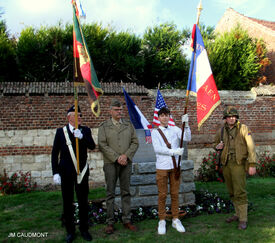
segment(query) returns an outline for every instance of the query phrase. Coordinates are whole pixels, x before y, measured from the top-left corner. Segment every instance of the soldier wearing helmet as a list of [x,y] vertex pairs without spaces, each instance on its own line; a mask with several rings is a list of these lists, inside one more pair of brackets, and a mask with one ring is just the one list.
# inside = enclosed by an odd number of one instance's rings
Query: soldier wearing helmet
[[256,172],[256,155],[254,143],[250,129],[245,125],[238,122],[239,116],[237,109],[230,106],[225,108],[223,115],[223,119],[225,119],[224,127],[218,130],[216,134],[214,148],[221,151],[221,155],[220,159],[223,166],[223,173],[229,194],[234,206],[235,211],[234,215],[226,219],[227,224],[235,221],[239,221],[238,229],[243,230],[247,229],[247,203],[246,180],[246,172],[253,176]]

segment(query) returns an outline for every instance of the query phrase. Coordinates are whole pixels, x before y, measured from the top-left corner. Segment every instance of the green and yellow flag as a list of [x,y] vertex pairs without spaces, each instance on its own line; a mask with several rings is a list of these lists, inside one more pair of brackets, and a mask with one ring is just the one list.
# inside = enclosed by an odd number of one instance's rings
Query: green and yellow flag
[[78,7],[75,0],[72,0],[73,10],[73,41],[74,63],[74,83],[77,87],[77,85],[85,85],[88,95],[89,101],[91,104],[91,110],[97,118],[100,114],[99,97],[103,94],[103,90],[102,90],[95,71],[87,46],[81,27],[79,17],[79,12]]

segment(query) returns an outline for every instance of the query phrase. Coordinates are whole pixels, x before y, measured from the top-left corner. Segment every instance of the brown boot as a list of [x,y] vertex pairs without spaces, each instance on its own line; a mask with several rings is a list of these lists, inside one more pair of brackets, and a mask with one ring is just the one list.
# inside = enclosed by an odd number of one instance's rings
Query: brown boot
[[247,222],[245,221],[240,221],[238,227],[239,230],[245,230],[247,227]]
[[130,223],[125,223],[123,224],[125,228],[131,230],[129,231],[137,232],[138,231],[137,227]]
[[235,215],[232,216],[226,219],[226,222],[229,223],[236,221],[240,220],[238,219],[240,218]]
[[114,232],[114,225],[112,224],[108,224],[106,228],[105,229],[105,233],[108,234],[113,234]]

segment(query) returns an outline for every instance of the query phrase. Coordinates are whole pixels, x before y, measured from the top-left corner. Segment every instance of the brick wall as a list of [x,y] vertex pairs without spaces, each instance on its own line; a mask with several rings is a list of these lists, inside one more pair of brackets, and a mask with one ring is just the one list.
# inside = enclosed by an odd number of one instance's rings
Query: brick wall
[[[0,119],[0,172],[4,167],[10,173],[20,170],[26,171],[31,170],[33,175],[38,183],[43,184],[50,183],[52,179],[50,161],[51,148],[56,128],[63,126],[67,123],[66,118],[66,111],[73,103],[73,99],[72,95],[51,95],[47,96],[37,95],[30,96],[2,95],[0,98],[0,106],[1,110]],[[240,121],[246,124],[251,128],[258,152],[265,150],[274,151],[275,143],[274,115],[275,103],[275,95],[258,95],[254,92],[250,91],[219,91],[222,103],[214,112],[210,118],[205,122],[200,131],[197,130],[196,117],[196,106],[195,99],[191,97],[188,108],[192,133],[192,140],[189,144],[188,154],[190,159],[194,161],[196,170],[203,157],[209,153],[215,132],[222,124],[222,112],[225,106],[230,105],[236,105],[240,114]],[[101,115],[99,119],[93,116],[91,112],[85,95],[79,95],[79,102],[83,115],[83,123],[91,128],[95,140],[97,143],[97,128],[100,123],[109,117],[108,111],[111,99],[115,97],[121,100],[123,104],[125,103],[122,93],[115,95],[107,95],[102,97],[100,101],[101,107]],[[180,125],[180,120],[183,113],[185,102],[185,91],[181,90],[167,90],[162,93],[177,125]],[[137,95],[131,94],[130,95],[149,121],[152,121],[156,95],[156,90],[148,90],[148,94]],[[91,167],[91,183],[103,183],[104,179],[102,169],[102,154],[97,150],[89,153],[89,159]],[[126,105],[124,105],[124,110],[125,116],[128,116]]]
[[259,39],[263,39],[266,44],[268,52],[267,56],[272,62],[270,66],[266,70],[265,74],[269,83],[275,83],[275,26],[275,22],[265,21],[247,17],[235,11],[231,8],[228,8],[216,26],[215,31],[221,33],[230,31],[233,28],[239,23],[243,29],[247,30],[247,31],[250,36]]

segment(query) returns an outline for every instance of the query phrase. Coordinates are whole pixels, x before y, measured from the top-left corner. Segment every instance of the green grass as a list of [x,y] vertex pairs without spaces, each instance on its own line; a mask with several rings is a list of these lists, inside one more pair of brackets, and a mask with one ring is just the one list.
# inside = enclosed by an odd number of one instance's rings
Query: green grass
[[[93,236],[93,242],[115,242],[119,243],[134,242],[142,242],[146,243],[155,242],[196,242],[200,243],[215,242],[259,242],[263,243],[268,242],[275,242],[275,182],[274,178],[249,178],[247,184],[249,200],[253,205],[253,210],[249,212],[249,228],[245,231],[239,231],[237,228],[237,223],[228,224],[224,222],[225,218],[229,216],[228,214],[214,214],[210,215],[206,214],[191,218],[184,218],[182,222],[186,229],[186,233],[181,234],[171,227],[171,222],[167,221],[167,234],[164,236],[157,235],[157,220],[146,220],[136,224],[139,228],[139,232],[135,233],[130,232],[124,229],[121,224],[115,224],[116,230],[113,235],[107,235],[103,233],[105,225],[96,225],[90,228],[90,232]],[[6,196],[0,197],[0,242],[64,242],[66,234],[59,220],[62,209],[62,200],[60,191],[43,192],[38,191],[36,192]],[[225,184],[213,182],[209,183],[196,182],[196,188],[218,193],[223,198],[228,199]],[[103,198],[105,193],[103,187],[90,191],[89,199]],[[43,238],[22,237],[23,233],[39,233],[47,233],[47,237]],[[74,242],[84,242],[77,230],[77,238]],[[7,237],[11,233],[15,233],[16,237]]]

